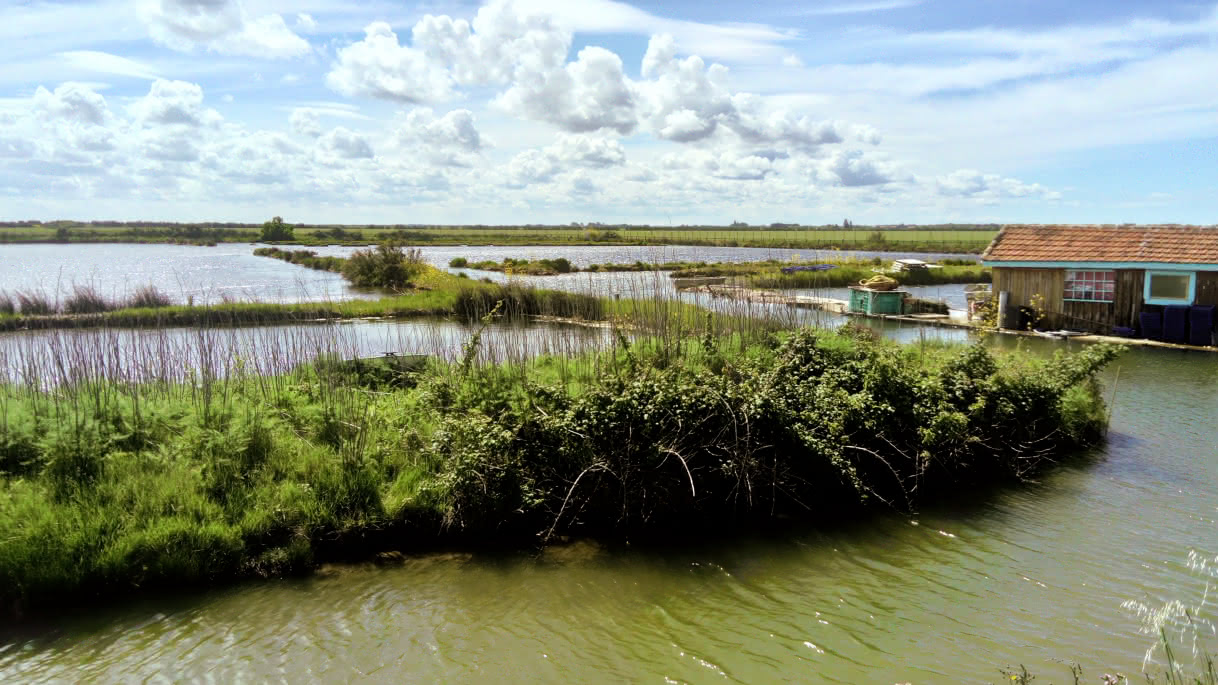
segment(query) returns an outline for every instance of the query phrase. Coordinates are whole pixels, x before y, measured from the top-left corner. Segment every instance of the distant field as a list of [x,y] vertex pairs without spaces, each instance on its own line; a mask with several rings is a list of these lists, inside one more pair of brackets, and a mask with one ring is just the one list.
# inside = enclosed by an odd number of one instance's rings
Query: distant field
[[[295,230],[296,242],[307,244],[369,244],[388,239],[419,245],[599,245],[695,245],[878,250],[889,249],[926,252],[979,252],[986,247],[997,232],[995,228],[929,227],[879,230],[868,226],[849,229],[804,228],[800,229],[681,228],[484,227],[320,226],[298,226]],[[80,225],[0,226],[0,242],[133,242],[210,244],[224,242],[250,242],[258,239],[258,226],[163,225],[113,226]]]

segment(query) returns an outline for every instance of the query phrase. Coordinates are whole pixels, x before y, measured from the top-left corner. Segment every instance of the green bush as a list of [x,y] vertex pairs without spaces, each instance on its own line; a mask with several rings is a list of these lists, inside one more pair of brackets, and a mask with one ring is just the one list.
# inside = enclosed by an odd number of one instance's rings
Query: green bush
[[342,275],[355,286],[395,289],[405,288],[420,271],[423,263],[421,254],[418,250],[404,251],[397,245],[387,242],[370,249],[358,250],[350,256],[342,266]]
[[261,230],[260,241],[265,242],[282,242],[291,241],[295,239],[293,226],[285,223],[281,217],[275,216],[271,220],[264,223]]

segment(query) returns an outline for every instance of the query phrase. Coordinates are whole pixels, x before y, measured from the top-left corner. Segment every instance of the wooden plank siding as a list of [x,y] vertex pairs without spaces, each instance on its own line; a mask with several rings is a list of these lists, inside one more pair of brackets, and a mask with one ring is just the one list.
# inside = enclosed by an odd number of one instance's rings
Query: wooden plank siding
[[1009,304],[1013,306],[1029,306],[1034,296],[1038,294],[1044,298],[1044,307],[1049,311],[1062,312],[1062,298],[1064,287],[1064,269],[1045,269],[1023,268],[995,267],[992,272],[993,280],[993,289],[995,293],[1005,291],[1009,292]]
[[[1034,296],[1040,294],[1046,315],[1039,326],[1047,328],[1066,328],[1108,333],[1116,326],[1134,326],[1139,312],[1143,309],[1144,270],[1134,269],[1116,270],[1116,282],[1113,303],[1097,302],[1065,301],[1063,297],[1066,269],[1043,269],[994,267],[993,272],[994,292],[1009,291],[1010,304],[1016,306],[1029,306]],[[1214,294],[1218,298],[1218,277],[1213,284]]]
[[1116,271],[1117,282],[1115,291],[1113,326],[1122,326],[1136,328],[1139,314],[1144,308],[1144,289],[1145,271],[1141,269],[1125,269]]
[[1196,291],[1194,304],[1203,305],[1218,305],[1218,271],[1206,271],[1202,272],[1198,272],[1196,278]]
[[1064,269],[1046,269],[995,267],[992,271],[993,284],[992,288],[994,293],[1005,291],[1009,293],[1009,306],[1030,306],[1034,297],[1039,294],[1043,299],[1042,307],[1048,313],[1039,326],[1060,327],[1063,309]]

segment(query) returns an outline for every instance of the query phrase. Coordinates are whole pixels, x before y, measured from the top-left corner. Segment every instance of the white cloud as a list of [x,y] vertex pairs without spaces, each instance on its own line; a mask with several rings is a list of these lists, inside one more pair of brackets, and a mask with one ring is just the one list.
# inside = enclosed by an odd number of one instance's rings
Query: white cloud
[[831,5],[811,6],[798,13],[811,16],[824,15],[839,15],[878,12],[911,7],[922,4],[922,0],[878,0],[878,1]]
[[297,133],[311,137],[316,137],[320,136],[322,132],[322,128],[318,114],[315,110],[304,108],[296,108],[291,113],[289,117],[289,123],[292,129]]
[[836,150],[827,157],[816,164],[817,177],[824,183],[848,187],[875,186],[890,183],[896,179],[896,175],[890,166],[866,156],[859,150]]
[[662,138],[682,142],[700,140],[713,134],[721,122],[733,115],[735,109],[725,82],[726,68],[716,63],[707,68],[701,58],[695,55],[678,60],[675,41],[671,35],[660,35],[650,39],[642,64],[642,75],[647,79],[639,84],[642,114],[653,133]]
[[1218,37],[1218,9],[1193,21],[1132,20],[1115,25],[1058,27],[1041,30],[1018,30],[986,27],[975,29],[901,34],[887,33],[860,39],[861,45],[870,52],[885,54],[897,50],[903,57],[901,64],[879,59],[864,63],[830,64],[812,68],[809,76],[823,90],[896,94],[911,98],[940,92],[981,90],[1028,79],[1069,78],[1081,70],[1101,68],[1114,63],[1147,60],[1163,49],[1164,43],[1187,46],[1192,42],[1211,42]]
[[375,22],[366,27],[363,40],[337,50],[338,60],[326,77],[327,85],[338,92],[350,96],[366,96],[408,103],[434,102],[447,99],[451,91],[451,79],[445,70],[432,64],[424,53],[409,46],[400,45],[396,34],[387,23]]
[[454,80],[463,85],[474,85],[504,83],[531,75],[551,72],[562,65],[570,49],[572,35],[570,30],[559,28],[548,14],[528,11],[507,0],[493,0],[479,9],[472,22],[445,16],[426,16],[413,27],[412,37],[415,47],[425,52],[432,62],[449,70]]
[[315,19],[310,14],[304,13],[298,13],[296,17],[295,25],[297,30],[306,33],[311,33],[316,31],[318,25]]
[[[341,94],[408,105],[394,115],[392,104],[322,101],[276,102],[274,93],[286,72],[310,78],[309,63],[263,72],[266,91],[244,92],[254,70],[248,60],[205,60],[246,70],[238,82],[220,82],[247,106],[221,108],[230,117],[268,109],[275,114],[257,127],[227,120],[211,108],[199,83],[155,79],[144,94],[131,98],[130,82],[114,79],[115,85],[48,82],[29,97],[0,98],[0,193],[14,198],[25,177],[38,179],[36,197],[54,192],[69,198],[105,198],[139,208],[197,197],[215,198],[215,207],[290,201],[323,213],[330,207],[359,207],[358,220],[402,213],[445,221],[656,218],[657,211],[687,218],[801,220],[868,207],[914,207],[927,212],[991,205],[1044,204],[1058,196],[1049,188],[1023,180],[1018,166],[988,164],[990,150],[1056,127],[1086,142],[1119,126],[1117,113],[1098,116],[1102,104],[1124,108],[1122,124],[1132,136],[1169,135],[1187,122],[1212,117],[1214,94],[1195,87],[1215,67],[1211,47],[1171,48],[1178,57],[1149,69],[1139,60],[1085,77],[1034,82],[983,98],[962,97],[950,106],[909,95],[934,83],[898,84],[885,94],[867,93],[868,84],[817,79],[820,67],[800,67],[784,33],[757,26],[677,26],[681,32],[651,37],[638,74],[625,73],[641,57],[593,46],[571,53],[575,26],[606,28],[635,17],[630,34],[664,24],[652,15],[612,1],[588,0],[617,16],[576,18],[587,7],[573,6],[547,13],[540,2],[491,2],[468,20],[439,16],[369,23],[360,41],[318,47],[318,55],[331,55],[325,82]],[[265,54],[291,52],[300,32],[345,25],[325,1],[295,8],[313,15],[262,15],[282,4],[260,1],[181,0],[154,4],[196,8],[161,28],[194,54],[155,65],[213,87],[195,72],[201,51],[236,54],[251,30],[288,37],[284,43],[249,38],[249,45],[272,45]],[[761,79],[735,61],[730,70],[693,46],[718,30],[769,47],[752,63],[768,65]],[[48,58],[85,71],[141,78],[156,76],[146,63],[108,53],[59,49]],[[970,63],[1010,56],[997,54],[956,60],[961,82],[970,82]],[[1167,122],[1157,131],[1130,128],[1133,121]],[[957,140],[971,141],[945,154],[924,154]],[[416,104],[454,102],[434,110]]]
[[11,158],[26,158],[34,156],[37,148],[33,142],[29,140],[13,137],[0,137],[0,157]]
[[581,0],[577,3],[566,0],[518,0],[517,5],[523,11],[540,13],[552,18],[554,23],[572,32],[641,35],[669,34],[675,37],[676,41],[685,51],[735,61],[773,63],[788,51],[781,46],[799,36],[795,31],[756,23],[736,22],[717,24],[661,17],[629,4],[612,0]]
[[475,165],[477,154],[488,146],[476,127],[474,115],[468,109],[453,110],[438,118],[429,108],[416,108],[409,112],[400,122],[394,132],[394,140],[401,158],[421,157],[429,163],[437,166],[468,167]]
[[985,174],[976,170],[963,169],[935,178],[935,183],[939,193],[946,196],[992,200],[1038,196],[1056,200],[1060,195],[1038,184],[1028,184],[1013,178],[1006,178],[996,174]]
[[33,110],[46,119],[65,119],[85,124],[104,125],[109,113],[104,97],[90,89],[74,83],[68,83],[58,86],[53,93],[40,85],[33,96]]
[[451,147],[467,152],[478,152],[484,148],[485,144],[475,125],[474,116],[468,109],[453,110],[440,117],[436,117],[430,109],[420,108],[411,111],[398,131],[399,135],[405,139],[445,147]]
[[74,70],[89,71],[97,73],[152,80],[159,77],[156,69],[150,65],[136,60],[105,52],[90,50],[73,50],[61,52],[57,55],[63,64]]
[[625,164],[626,151],[618,140],[586,135],[576,135],[560,134],[557,141],[545,149],[545,153],[560,163],[573,164],[594,168],[601,168]]
[[611,129],[623,134],[632,133],[637,124],[636,103],[630,82],[623,73],[621,59],[614,53],[599,47],[589,47],[580,51],[576,60],[548,73],[528,73],[495,101],[505,109],[523,117],[552,123],[565,131],[582,132]]
[[135,115],[137,120],[145,126],[178,125],[193,127],[215,124],[222,118],[216,111],[203,106],[203,89],[197,84],[188,82],[159,79],[152,83],[148,94],[131,105],[130,109]]
[[327,83],[332,89],[350,96],[367,96],[410,103],[440,102],[451,97],[454,85],[471,86],[535,80],[560,68],[570,47],[571,33],[556,28],[546,16],[518,14],[510,2],[495,0],[478,11],[472,22],[445,16],[427,15],[413,26],[410,45],[400,43],[397,35],[386,22],[375,22],[365,27],[365,39],[337,50],[337,60],[327,76]]
[[258,17],[249,17],[242,0],[139,0],[138,11],[154,41],[176,50],[185,51],[201,48],[222,54],[277,58],[298,57],[308,53],[310,49],[308,43],[290,30],[280,14],[270,14]]
[[319,138],[318,145],[321,150],[330,155],[347,160],[372,158],[374,156],[371,146],[366,138],[362,135],[342,127],[337,127]]
[[552,180],[561,170],[561,166],[558,160],[542,151],[534,150],[526,150],[516,155],[507,166],[507,186],[519,188],[536,183],[543,183]]

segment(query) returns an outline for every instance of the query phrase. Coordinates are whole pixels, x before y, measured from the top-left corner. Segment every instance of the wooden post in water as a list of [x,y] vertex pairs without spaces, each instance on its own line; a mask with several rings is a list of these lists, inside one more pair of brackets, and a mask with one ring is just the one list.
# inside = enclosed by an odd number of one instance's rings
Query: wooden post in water
[[1107,435],[1110,425],[1113,408],[1119,382],[1121,367],[1118,366],[1115,373],[1114,383],[1107,409],[1107,414],[1105,428],[1105,435]]

